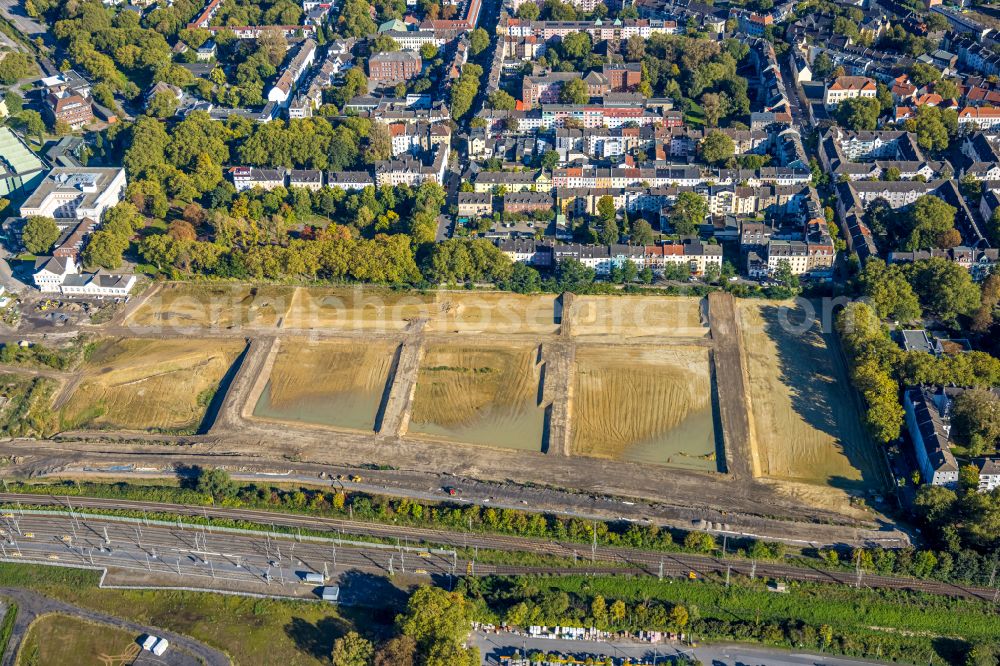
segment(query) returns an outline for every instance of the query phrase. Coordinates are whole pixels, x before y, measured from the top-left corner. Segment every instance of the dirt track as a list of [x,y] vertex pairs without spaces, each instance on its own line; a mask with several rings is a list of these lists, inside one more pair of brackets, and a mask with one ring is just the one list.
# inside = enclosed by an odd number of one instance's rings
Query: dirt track
[[741,342],[735,310],[734,298],[729,293],[713,292],[709,296],[709,312],[714,345],[713,362],[726,458],[726,470],[738,482],[750,482],[754,475],[752,436],[749,418],[750,408],[741,348]]

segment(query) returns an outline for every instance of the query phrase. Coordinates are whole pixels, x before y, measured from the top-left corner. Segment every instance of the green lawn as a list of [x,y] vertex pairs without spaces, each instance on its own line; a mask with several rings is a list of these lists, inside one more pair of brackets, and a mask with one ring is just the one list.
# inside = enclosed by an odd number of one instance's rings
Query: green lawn
[[367,635],[377,634],[384,627],[375,622],[371,611],[341,608],[315,602],[267,600],[215,594],[172,591],[103,590],[97,587],[99,572],[53,567],[0,563],[0,585],[31,589],[63,601],[136,622],[160,627],[192,637],[225,652],[240,666],[253,665],[309,666],[328,663],[334,639],[354,628]]

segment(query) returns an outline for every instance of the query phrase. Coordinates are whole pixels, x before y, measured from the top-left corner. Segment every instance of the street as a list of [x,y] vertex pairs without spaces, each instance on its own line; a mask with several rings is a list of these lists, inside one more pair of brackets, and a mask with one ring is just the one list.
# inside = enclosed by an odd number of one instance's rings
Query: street
[[471,643],[479,648],[485,665],[500,664],[500,656],[511,656],[515,651],[526,652],[561,653],[583,661],[588,657],[638,660],[650,664],[666,664],[683,654],[696,656],[703,664],[715,666],[869,666],[880,663],[869,661],[798,652],[794,653],[776,649],[755,648],[739,645],[724,645],[700,647],[692,649],[679,644],[656,644],[629,642],[602,642],[524,637],[518,634],[502,632],[498,634],[475,631],[470,638]]

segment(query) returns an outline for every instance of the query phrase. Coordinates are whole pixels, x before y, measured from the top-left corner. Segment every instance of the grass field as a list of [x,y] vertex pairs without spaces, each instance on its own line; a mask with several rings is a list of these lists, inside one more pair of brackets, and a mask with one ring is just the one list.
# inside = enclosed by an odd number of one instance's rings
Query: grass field
[[627,338],[701,338],[708,335],[710,329],[702,320],[702,300],[694,298],[639,296],[578,296],[574,298],[570,314],[573,336],[609,336],[616,339]]
[[717,469],[711,386],[707,348],[685,347],[655,349],[591,345],[579,347],[576,356],[577,367],[572,398],[572,453],[582,455],[668,465],[713,471]]
[[[844,490],[861,490],[873,484],[878,462],[874,448],[864,430],[849,393],[849,382],[842,364],[836,360],[817,321],[806,332],[782,325],[783,319],[796,323],[805,320],[802,310],[794,310],[785,319],[778,304],[739,301],[738,313],[749,381],[754,447],[760,475],[789,481],[830,486]],[[815,498],[823,493],[810,494],[808,487],[791,486],[789,492]]]
[[160,326],[178,328],[196,327],[203,328],[274,328],[288,309],[293,293],[291,288],[276,286],[255,286],[240,284],[215,284],[209,285],[170,283],[162,286],[145,301],[128,319],[126,323],[137,326]]
[[253,412],[258,418],[305,422],[359,430],[373,430],[378,409],[391,371],[396,345],[389,342],[359,342],[347,341],[309,342],[299,339],[289,339],[282,342],[266,387]]
[[132,663],[141,648],[136,642],[137,635],[108,625],[93,623],[75,617],[59,614],[48,614],[40,617],[33,622],[19,652],[18,666],[122,666]]
[[0,376],[0,436],[15,437],[46,436],[55,430],[56,422],[51,408],[53,398],[58,382],[54,379],[3,372]]
[[62,430],[85,428],[193,432],[198,428],[221,381],[245,346],[241,340],[153,339],[130,338],[101,341],[82,367],[82,380],[59,413]]
[[101,589],[97,587],[99,576],[98,572],[54,567],[0,563],[0,585],[21,587],[35,590],[57,599],[146,625],[161,627],[196,639],[225,652],[240,666],[306,666],[329,665],[333,640],[354,628],[369,637],[385,630],[367,609],[339,609],[331,605],[297,601],[285,601],[177,591],[141,591]]
[[456,441],[537,451],[541,449],[544,411],[539,404],[539,367],[537,363],[537,347],[532,345],[480,347],[456,344],[431,346],[427,350],[419,371],[409,432]]

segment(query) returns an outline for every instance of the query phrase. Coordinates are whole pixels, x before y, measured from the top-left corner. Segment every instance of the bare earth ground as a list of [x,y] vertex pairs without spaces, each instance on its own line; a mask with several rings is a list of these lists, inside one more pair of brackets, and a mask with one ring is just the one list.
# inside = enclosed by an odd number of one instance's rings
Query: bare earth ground
[[[573,414],[575,421],[572,450],[574,454],[602,457],[618,460],[628,457],[630,450],[646,441],[659,439],[683,423],[696,412],[707,413],[710,427],[712,395],[710,383],[708,349],[694,347],[655,348],[589,345],[578,348]],[[702,456],[710,456],[714,462],[715,447],[699,448],[707,440],[691,436],[683,447],[666,445],[657,463],[691,466]],[[715,469],[712,464],[705,469]]]
[[[843,490],[834,502],[827,482],[861,483],[851,455],[838,451],[839,436],[829,431],[831,422],[858,429],[857,417],[829,383],[800,376],[818,367],[827,376],[844,372],[823,346],[790,347],[779,356],[776,342],[767,347],[759,333],[740,331],[733,306],[713,308],[711,338],[702,300],[649,297],[509,298],[505,295],[463,291],[414,294],[358,289],[182,285],[167,284],[155,288],[117,320],[103,327],[104,335],[154,336],[162,342],[204,337],[200,345],[209,349],[250,336],[253,342],[208,436],[176,437],[121,432],[77,433],[56,443],[36,443],[31,450],[12,446],[22,457],[14,467],[20,470],[51,471],[61,465],[88,460],[159,461],[199,459],[232,468],[324,470],[390,464],[410,483],[424,475],[438,489],[440,475],[578,489],[586,493],[622,495],[654,501],[660,514],[763,525],[773,518],[840,523],[863,519],[870,527],[872,515],[850,510]],[[468,395],[455,397],[456,414],[405,396],[420,394],[419,368],[433,367],[421,355],[460,348],[473,338],[463,334],[475,335],[475,347],[498,349],[510,346],[515,333],[526,347],[562,345],[571,351],[629,345],[633,354],[648,353],[651,360],[678,349],[710,353],[712,373],[695,372],[690,383],[708,390],[650,388],[656,407],[646,411],[627,398],[641,392],[627,378],[655,376],[639,362],[629,375],[611,381],[626,398],[610,405],[633,432],[610,442],[615,452],[628,438],[669,425],[686,409],[711,401],[712,385],[731,369],[758,386],[725,394],[731,382],[718,386],[729,473],[723,474],[575,455],[546,455],[537,449],[517,451],[452,441],[431,441],[419,432],[393,428],[367,434],[290,420],[272,424],[251,416],[276,356],[303,338],[366,345],[378,341],[413,350],[411,368],[391,382],[419,387],[402,393],[402,424],[417,410],[416,417],[468,422],[487,395],[517,395],[517,380],[509,388],[469,385]],[[729,459],[748,469],[748,428],[772,438],[768,470],[786,469],[780,483],[740,470]],[[315,359],[318,370],[305,361],[282,384],[288,396],[313,390],[294,387],[297,380],[317,383],[316,397],[330,394],[320,374],[340,372],[339,361]],[[570,371],[560,386],[545,386],[546,400],[569,400],[571,422],[576,412],[572,403],[587,404]],[[485,321],[476,310],[491,300],[497,308],[512,308],[518,302],[528,311],[521,324],[513,326],[505,319]],[[606,438],[608,419],[590,436],[583,427],[577,437]],[[787,525],[781,532],[814,535],[812,528]],[[836,417],[824,427],[816,415],[832,409]],[[771,405],[761,398],[748,402],[746,396],[786,396]],[[752,411],[755,426],[741,426],[731,416],[742,414],[743,424]],[[750,350],[745,359],[739,355],[740,340]],[[817,463],[830,467],[809,478]],[[794,447],[782,457],[780,446],[788,442]],[[658,396],[681,404],[665,407]],[[769,435],[767,427],[792,429]],[[798,454],[810,460],[795,468]],[[562,302],[570,303],[567,317],[562,311]],[[513,379],[524,375],[504,369]],[[482,367],[503,366],[495,360]],[[221,307],[207,293],[223,300]]]
[[176,430],[196,428],[204,416],[210,396],[246,344],[239,340],[207,343],[203,340],[181,339],[162,340],[133,338],[101,341],[82,369],[82,380],[60,412],[64,430],[87,427],[134,430]]
[[539,451],[542,445],[543,412],[539,402],[540,371],[537,345],[472,346],[468,344],[454,345],[439,344],[428,347],[418,374],[412,414],[408,432],[416,436],[427,436],[449,440]]
[[575,296],[571,311],[573,336],[608,341],[609,339],[655,341],[665,338],[703,338],[709,334],[709,328],[705,322],[702,311],[703,300],[697,298],[642,296]]
[[29,632],[21,648],[18,663],[23,666],[32,663],[47,666],[77,666],[87,664],[113,666],[124,666],[132,663],[141,649],[135,641],[138,635],[107,625],[93,623],[79,618],[58,614],[49,614],[39,617],[30,627]]
[[874,447],[864,430],[852,402],[845,373],[834,357],[817,322],[807,330],[796,330],[795,324],[803,321],[804,312],[794,309],[786,316],[780,309],[791,305],[743,301],[737,306],[747,365],[754,431],[761,476],[788,483],[775,483],[779,491],[804,501],[846,510],[847,492],[861,492],[876,484],[876,470],[879,464]]
[[253,328],[273,327],[278,324],[290,306],[293,293],[290,288],[236,284],[191,285],[170,283],[160,286],[149,293],[137,310],[126,318],[126,324],[131,326],[176,328],[187,327],[212,327],[226,329],[246,327]]
[[396,344],[380,340],[365,343],[351,340],[335,340],[313,341],[301,338],[289,338],[281,345],[268,379],[267,396],[250,406],[255,417],[267,420],[300,421],[368,431],[373,430],[380,401],[390,375]]

